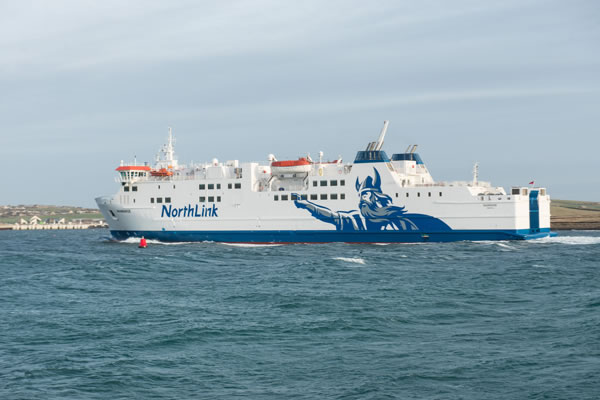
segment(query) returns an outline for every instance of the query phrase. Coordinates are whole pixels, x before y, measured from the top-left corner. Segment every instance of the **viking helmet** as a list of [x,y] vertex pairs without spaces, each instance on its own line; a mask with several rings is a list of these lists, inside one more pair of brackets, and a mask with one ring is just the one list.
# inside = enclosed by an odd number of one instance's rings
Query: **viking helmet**
[[369,176],[361,183],[357,177],[355,185],[357,191],[361,196],[365,192],[369,191],[372,192],[381,193],[381,179],[379,174],[377,170],[373,167],[375,173],[374,177]]

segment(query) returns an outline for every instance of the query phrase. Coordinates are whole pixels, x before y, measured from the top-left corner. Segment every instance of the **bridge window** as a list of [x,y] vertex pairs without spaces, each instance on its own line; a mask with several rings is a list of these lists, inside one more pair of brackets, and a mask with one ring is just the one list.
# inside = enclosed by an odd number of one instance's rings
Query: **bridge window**
[[204,196],[200,196],[199,198],[199,202],[200,202],[202,203],[206,201],[206,197]]
[[327,194],[321,194],[320,197],[321,200],[327,200]]
[[241,189],[241,183],[235,183],[235,189]]
[[318,200],[318,195],[316,194],[311,194],[310,197],[311,200]]
[[330,186],[337,186],[338,184],[337,180],[330,180]]
[[208,189],[210,190],[214,190],[214,184],[208,184]]
[[330,199],[332,200],[336,200],[338,199],[338,195],[336,194],[330,194]]
[[200,184],[199,186],[199,190],[205,190],[205,184]]
[[208,202],[214,202],[214,196],[209,196],[208,198]]
[[320,182],[320,186],[327,186],[327,180],[321,180]]
[[166,197],[165,199],[165,203],[171,203],[171,198],[170,197]]
[[288,199],[288,195],[281,195],[281,200],[283,201],[287,201]]
[[278,201],[279,200],[279,196],[278,195],[274,195],[274,201]]

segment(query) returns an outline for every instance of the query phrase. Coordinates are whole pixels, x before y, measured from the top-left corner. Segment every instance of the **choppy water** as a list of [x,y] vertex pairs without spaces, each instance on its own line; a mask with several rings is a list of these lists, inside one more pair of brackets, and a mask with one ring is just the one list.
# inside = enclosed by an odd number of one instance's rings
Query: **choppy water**
[[0,232],[0,399],[96,398],[163,398],[340,399],[433,398],[437,399],[598,398],[600,394],[600,233],[567,231],[556,238],[527,242],[478,242],[383,245],[313,245],[237,246],[211,243],[165,244],[149,243],[148,249],[138,249],[135,243],[109,242],[107,231],[42,231]]

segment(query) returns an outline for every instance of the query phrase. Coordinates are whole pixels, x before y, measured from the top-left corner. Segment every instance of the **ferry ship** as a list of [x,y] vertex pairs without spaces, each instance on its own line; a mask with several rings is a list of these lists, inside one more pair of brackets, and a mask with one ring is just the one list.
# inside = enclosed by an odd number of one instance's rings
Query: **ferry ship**
[[323,161],[322,151],[316,161],[308,155],[294,160],[278,160],[271,153],[267,161],[241,163],[237,160],[221,162],[214,158],[210,163],[180,165],[175,155],[173,134],[170,127],[167,142],[161,149],[153,166],[122,163],[117,169],[119,189],[115,195],[95,198],[113,236],[117,241],[135,236],[170,242],[207,241],[242,243],[317,243],[332,242],[365,243],[475,241],[486,240],[523,240],[555,236],[550,230],[550,198],[545,188],[528,186],[512,187],[509,192],[478,179],[477,163],[474,168],[472,181],[463,182],[436,182],[416,150],[417,145],[411,145],[403,152],[393,153],[390,158],[382,149],[389,121],[385,121],[377,141],[369,142],[365,150],[358,151],[353,162]]

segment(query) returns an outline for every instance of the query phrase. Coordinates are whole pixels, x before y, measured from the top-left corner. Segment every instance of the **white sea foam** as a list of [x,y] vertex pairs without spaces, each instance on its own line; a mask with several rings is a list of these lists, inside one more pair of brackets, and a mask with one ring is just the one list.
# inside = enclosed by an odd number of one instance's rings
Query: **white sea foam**
[[360,258],[341,257],[334,257],[333,259],[347,262],[365,265],[366,264],[364,259]]
[[549,237],[533,240],[529,242],[533,243],[552,243],[572,245],[589,245],[600,244],[600,236],[559,236],[555,237]]
[[515,247],[509,245],[509,244],[502,242],[496,242],[495,245],[496,245],[503,248],[511,250],[516,250]]
[[[146,239],[146,241],[148,245],[152,244],[165,245],[181,245],[185,244],[198,243],[196,242],[162,242],[158,240],[152,239]],[[129,237],[129,238],[126,239],[117,241],[120,243],[133,244],[139,245],[140,241],[140,238]]]

